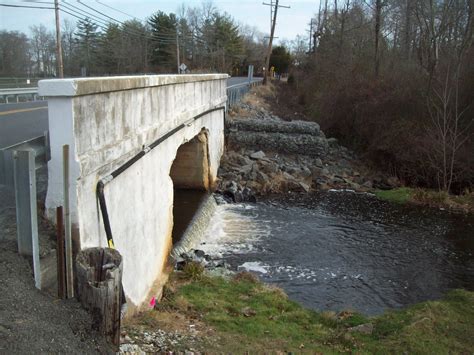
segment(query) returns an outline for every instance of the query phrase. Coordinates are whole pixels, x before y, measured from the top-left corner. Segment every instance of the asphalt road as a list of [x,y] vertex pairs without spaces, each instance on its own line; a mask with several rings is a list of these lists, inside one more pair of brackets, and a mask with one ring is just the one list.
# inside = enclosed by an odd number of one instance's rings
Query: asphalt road
[[48,130],[48,120],[47,101],[38,101],[34,102],[30,102],[14,104],[0,104],[0,149],[44,134],[44,132]]
[[[41,135],[48,130],[48,122],[47,101],[38,101],[36,102],[30,102],[14,104],[0,104],[0,149]],[[227,80],[227,87],[240,84],[247,82],[247,77],[232,77]],[[254,78],[254,81],[258,81],[262,78]]]
[[[235,85],[242,84],[248,82],[248,78],[246,77],[232,77],[228,79],[227,80],[227,87],[233,86]],[[257,77],[257,78],[253,78],[253,82],[260,81],[263,79]]]

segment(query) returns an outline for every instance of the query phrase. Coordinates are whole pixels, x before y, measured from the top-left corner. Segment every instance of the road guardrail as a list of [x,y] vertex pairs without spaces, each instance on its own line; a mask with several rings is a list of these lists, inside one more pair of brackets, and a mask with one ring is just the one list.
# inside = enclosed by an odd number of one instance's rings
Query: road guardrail
[[227,87],[227,109],[231,108],[241,101],[242,97],[250,91],[252,87],[258,86],[262,84],[262,80],[255,80],[257,81],[247,82],[243,83],[234,85]]
[[[0,89],[0,102],[7,103],[15,102],[18,103],[23,96],[27,102],[30,98],[33,102],[39,99],[42,100],[42,97],[38,96],[38,87],[29,87],[27,88],[14,88]],[[10,99],[13,98],[13,101]]]

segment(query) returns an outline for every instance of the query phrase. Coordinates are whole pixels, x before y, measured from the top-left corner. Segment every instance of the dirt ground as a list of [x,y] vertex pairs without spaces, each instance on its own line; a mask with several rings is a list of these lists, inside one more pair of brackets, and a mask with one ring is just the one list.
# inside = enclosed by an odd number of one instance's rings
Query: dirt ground
[[285,120],[310,120],[310,118],[305,115],[304,106],[299,102],[299,98],[294,93],[294,89],[284,81],[273,80],[272,83],[274,87],[273,95],[267,95],[265,98],[268,108],[272,114],[276,115]]
[[[102,339],[92,328],[92,322],[89,315],[76,300],[62,301],[35,288],[32,269],[30,261],[17,253],[16,228],[14,193],[11,189],[1,185],[0,190],[0,339],[0,353],[11,354],[68,353],[89,354],[110,352]],[[50,248],[55,247],[51,237],[52,230],[44,223],[40,223],[39,231],[41,255],[56,252]],[[39,195],[39,200],[44,201],[44,188],[47,174],[43,171],[38,175]]]

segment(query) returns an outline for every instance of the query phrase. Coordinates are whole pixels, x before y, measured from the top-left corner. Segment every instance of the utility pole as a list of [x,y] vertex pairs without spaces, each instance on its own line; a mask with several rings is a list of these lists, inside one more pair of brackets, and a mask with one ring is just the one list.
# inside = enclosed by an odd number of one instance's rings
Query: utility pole
[[270,69],[269,66],[270,62],[270,58],[272,50],[272,44],[274,36],[276,21],[278,8],[280,7],[285,8],[290,8],[290,6],[287,6],[279,5],[279,0],[275,0],[275,4],[273,4],[273,0],[271,0],[271,4],[265,3],[262,4],[265,5],[270,6],[270,14],[274,16],[271,19],[271,29],[269,42],[266,59],[266,65],[264,73],[263,85],[266,85],[268,78],[268,73]]
[[176,48],[177,66],[177,73],[180,74],[180,55],[179,44],[179,40],[178,27],[176,27]]
[[59,9],[59,4],[58,0],[54,0],[55,9],[56,31],[56,48],[57,54],[56,52],[57,57],[58,73],[59,78],[63,78],[64,76],[64,70],[62,54],[61,35],[60,30]]

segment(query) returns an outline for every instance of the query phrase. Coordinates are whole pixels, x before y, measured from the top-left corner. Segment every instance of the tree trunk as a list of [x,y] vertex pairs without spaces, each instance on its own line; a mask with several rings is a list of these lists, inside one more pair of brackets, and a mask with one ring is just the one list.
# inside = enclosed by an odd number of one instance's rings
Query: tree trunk
[[375,63],[374,67],[375,75],[377,78],[379,76],[380,64],[379,42],[380,37],[381,17],[382,4],[382,0],[376,0],[375,13]]

